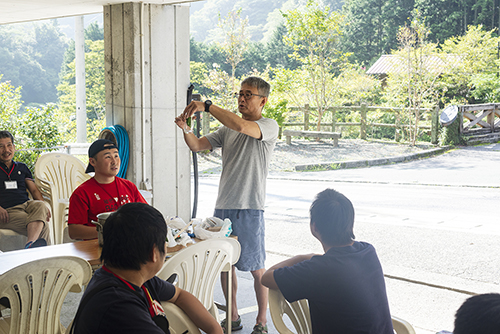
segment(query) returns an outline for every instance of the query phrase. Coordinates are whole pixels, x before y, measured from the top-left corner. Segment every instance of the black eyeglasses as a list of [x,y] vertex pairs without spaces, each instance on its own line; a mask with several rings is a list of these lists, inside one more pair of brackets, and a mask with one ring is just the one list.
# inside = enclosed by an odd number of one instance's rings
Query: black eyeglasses
[[240,97],[244,97],[245,100],[248,100],[252,98],[252,96],[254,96],[265,97],[265,96],[257,94],[249,93],[234,93],[233,96],[234,98],[239,99]]

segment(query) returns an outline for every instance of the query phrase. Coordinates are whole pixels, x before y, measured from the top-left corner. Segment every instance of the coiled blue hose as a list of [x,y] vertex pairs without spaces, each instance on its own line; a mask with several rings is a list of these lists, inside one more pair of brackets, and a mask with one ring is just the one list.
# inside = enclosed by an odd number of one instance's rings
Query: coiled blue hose
[[119,125],[110,126],[106,127],[101,131],[108,130],[114,134],[117,144],[120,156],[121,164],[119,172],[117,176],[121,178],[125,178],[128,166],[129,156],[129,139],[128,134],[126,130],[123,126]]

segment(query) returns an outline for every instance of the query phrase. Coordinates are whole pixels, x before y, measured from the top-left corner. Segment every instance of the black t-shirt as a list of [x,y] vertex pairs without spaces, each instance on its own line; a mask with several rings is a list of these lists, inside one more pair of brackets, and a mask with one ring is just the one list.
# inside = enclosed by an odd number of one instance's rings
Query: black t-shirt
[[[132,286],[143,297],[140,297],[131,291],[118,287],[109,287],[99,292],[91,298],[82,310],[77,323],[75,323],[75,334],[80,334],[84,333],[93,334],[125,333],[136,334],[144,333],[153,334],[165,334],[154,322],[146,304],[147,297],[141,288],[131,284]],[[175,295],[175,287],[171,284],[157,277],[154,277],[145,283],[153,299],[159,302],[169,300]],[[85,292],[82,299],[94,289],[102,285],[111,283],[115,285],[121,285],[129,290],[125,283],[111,273],[104,271],[102,268],[96,271]]]
[[[5,209],[24,203],[29,200],[26,185],[26,179],[33,180],[32,174],[28,167],[23,163],[13,161],[13,165],[9,168],[4,164],[0,162],[0,206]],[[5,181],[17,181],[17,189],[6,189]]]
[[310,259],[289,267],[280,268],[274,271],[274,277],[280,290],[286,299],[291,302],[302,299],[308,299],[310,310],[313,333],[340,334],[370,333],[375,334],[393,334],[392,322],[389,310],[384,278],[381,266],[373,246],[363,242],[355,242],[352,246],[332,248],[325,254],[321,256],[315,256]]

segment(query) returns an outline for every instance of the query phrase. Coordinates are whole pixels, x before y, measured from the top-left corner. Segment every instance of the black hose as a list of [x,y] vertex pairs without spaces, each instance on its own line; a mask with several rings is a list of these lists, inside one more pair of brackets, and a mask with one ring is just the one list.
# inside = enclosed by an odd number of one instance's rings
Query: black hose
[[[193,155],[193,162],[194,184],[194,194],[193,207],[192,218],[196,217],[197,210],[198,196],[199,182],[198,178],[199,178],[198,168],[197,157],[197,153],[192,151]],[[196,126],[194,133],[199,139],[200,136],[200,125],[201,121],[200,116],[200,112],[196,112],[195,114]]]
[[[193,163],[194,185],[194,194],[193,203],[192,218],[195,218],[197,213],[198,195],[198,172],[197,153],[192,151]],[[190,84],[188,88],[187,97],[187,105],[191,104],[192,98],[192,93],[194,89],[194,85]],[[200,116],[199,111],[194,118],[197,120],[197,125],[195,135],[199,138],[200,130],[200,124],[199,120]]]

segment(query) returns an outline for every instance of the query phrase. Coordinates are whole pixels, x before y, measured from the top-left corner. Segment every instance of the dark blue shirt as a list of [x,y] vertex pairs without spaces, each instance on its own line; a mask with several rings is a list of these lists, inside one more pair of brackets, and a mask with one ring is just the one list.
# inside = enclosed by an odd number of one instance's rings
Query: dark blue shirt
[[382,269],[374,248],[371,244],[360,242],[356,242],[351,246],[330,248],[327,253],[321,256],[313,256],[310,260],[304,261],[290,267],[279,268],[274,271],[274,277],[277,284],[284,297],[291,302],[302,299],[307,299],[309,303],[312,326],[312,333],[317,334],[356,334],[361,333],[370,334],[393,334],[393,330]]
[[[75,324],[75,334],[106,334],[110,333],[131,334],[165,334],[155,323],[152,319],[145,301],[147,298],[144,292],[141,288],[131,284],[135,291],[142,295],[142,297],[117,287],[110,287],[99,292],[92,297],[81,311],[80,319]],[[175,287],[171,284],[155,276],[145,283],[153,300],[160,302],[169,300],[175,296]],[[129,288],[118,278],[101,268],[95,272],[82,298],[82,299],[94,289],[105,283],[111,283]]]
[[[5,209],[24,203],[29,200],[26,184],[26,179],[33,180],[32,174],[28,167],[23,163],[13,161],[13,165],[9,168],[4,164],[0,162],[0,206]],[[6,189],[5,182],[8,181],[17,181],[17,189]]]

